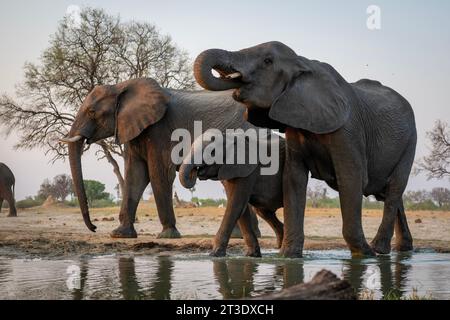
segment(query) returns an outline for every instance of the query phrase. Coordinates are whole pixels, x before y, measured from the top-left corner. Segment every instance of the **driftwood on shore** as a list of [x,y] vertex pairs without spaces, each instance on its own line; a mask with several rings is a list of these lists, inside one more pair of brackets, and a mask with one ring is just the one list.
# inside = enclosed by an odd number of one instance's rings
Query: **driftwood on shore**
[[279,292],[267,294],[252,298],[252,300],[356,300],[356,295],[354,290],[348,281],[339,279],[335,274],[327,270],[322,270],[316,274],[310,282],[300,284],[292,286]]

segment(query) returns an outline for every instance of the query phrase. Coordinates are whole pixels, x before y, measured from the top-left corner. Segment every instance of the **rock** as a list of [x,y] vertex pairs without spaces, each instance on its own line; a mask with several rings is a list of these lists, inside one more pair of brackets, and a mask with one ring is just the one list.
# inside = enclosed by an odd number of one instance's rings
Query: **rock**
[[266,294],[249,299],[251,300],[356,300],[357,298],[354,290],[348,281],[339,279],[335,274],[327,270],[320,270],[313,278],[310,282],[292,286],[279,292]]
[[416,223],[422,223],[422,220],[419,218],[414,221]]
[[114,221],[114,217],[105,217],[101,220],[104,221]]

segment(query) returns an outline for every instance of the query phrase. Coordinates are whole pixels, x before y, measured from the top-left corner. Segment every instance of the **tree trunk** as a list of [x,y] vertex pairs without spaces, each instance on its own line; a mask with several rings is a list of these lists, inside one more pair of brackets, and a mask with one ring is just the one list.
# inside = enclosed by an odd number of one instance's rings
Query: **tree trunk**
[[108,149],[106,145],[102,144],[100,144],[101,147],[104,153],[107,160],[113,167],[113,171],[117,178],[121,194],[123,195],[124,183],[124,179],[121,173],[120,167],[118,163],[114,158],[111,153]]
[[354,289],[353,289],[348,281],[339,279],[334,273],[323,269],[315,275],[311,281],[307,283],[299,284],[293,286],[276,293],[271,293],[252,298],[250,300],[356,300],[356,294]]

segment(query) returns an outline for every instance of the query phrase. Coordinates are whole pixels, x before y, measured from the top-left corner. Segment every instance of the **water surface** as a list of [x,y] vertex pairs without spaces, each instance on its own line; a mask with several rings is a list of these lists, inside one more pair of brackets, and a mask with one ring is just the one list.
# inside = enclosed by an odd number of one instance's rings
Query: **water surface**
[[352,259],[347,250],[329,250],[325,251],[306,251],[303,259],[277,259],[275,252],[265,252],[263,259],[234,256],[223,258],[211,258],[206,255],[180,255],[167,257],[147,256],[111,255],[83,257],[67,260],[21,259],[11,259],[0,256],[0,299],[228,299],[254,296],[283,289],[292,285],[308,281],[321,269],[327,269],[348,280],[357,291],[371,290],[377,299],[393,295],[407,297],[414,291],[421,295],[429,295],[436,299],[450,299],[450,254],[438,253],[427,251],[386,255],[367,259]]

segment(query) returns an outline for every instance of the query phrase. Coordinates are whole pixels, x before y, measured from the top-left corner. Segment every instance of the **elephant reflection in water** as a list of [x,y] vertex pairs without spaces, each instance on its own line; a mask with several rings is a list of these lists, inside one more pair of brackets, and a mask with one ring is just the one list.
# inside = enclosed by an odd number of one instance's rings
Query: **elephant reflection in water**
[[[345,280],[349,281],[352,286],[358,294],[364,289],[374,290],[379,288],[372,287],[372,285],[379,281],[382,298],[386,298],[391,295],[400,296],[400,297],[404,294],[407,275],[411,268],[411,265],[404,263],[411,258],[411,253],[407,252],[403,252],[395,255],[396,256],[381,255],[376,258],[376,263],[372,265],[368,264],[366,259],[350,259],[344,261],[344,267],[343,276]],[[376,268],[373,269],[369,268],[372,266]]]
[[142,290],[138,283],[135,266],[135,262],[133,257],[121,257],[119,260],[119,275],[123,298],[126,300],[139,300],[143,299],[166,300],[170,300],[171,284],[171,276],[174,262],[170,258],[160,257],[157,258],[157,269],[155,274],[155,278],[151,286],[148,290]]
[[[255,289],[255,274],[257,273],[259,263],[253,260],[246,260],[244,261],[239,259],[223,260],[213,260],[213,269],[215,277],[219,284],[219,291],[222,295],[224,299],[236,299],[251,296]],[[285,263],[287,264],[275,266],[274,283],[279,278],[283,278],[283,288],[285,288],[303,282],[304,277],[303,264],[299,263]],[[273,285],[269,288],[266,289],[274,290]]]
[[[152,283],[149,289],[145,289],[140,286],[137,277],[134,257],[120,257],[118,260],[118,273],[122,298],[126,300],[140,300],[144,299],[165,300],[170,299],[171,285],[171,276],[173,268],[173,261],[167,258],[161,257],[157,257],[157,269],[155,273],[155,279]],[[83,260],[80,264],[80,288],[75,288],[72,292],[72,296],[73,300],[81,300],[86,297],[86,282],[88,282],[88,262]]]
[[304,281],[304,270],[303,263],[285,263],[287,264],[280,265],[276,267],[276,274],[282,277],[283,281],[283,289],[290,287],[297,284],[305,282]]

